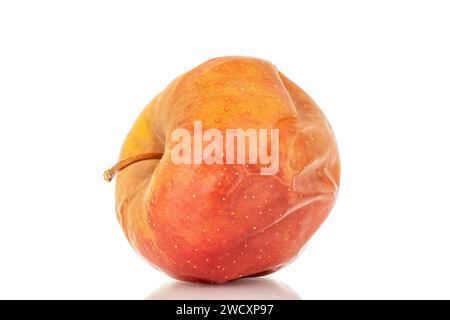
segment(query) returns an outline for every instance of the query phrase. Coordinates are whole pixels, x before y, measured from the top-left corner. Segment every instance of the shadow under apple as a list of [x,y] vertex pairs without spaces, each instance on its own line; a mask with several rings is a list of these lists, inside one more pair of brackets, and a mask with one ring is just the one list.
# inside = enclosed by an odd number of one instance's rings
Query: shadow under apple
[[145,300],[301,300],[300,296],[291,288],[279,281],[269,278],[245,278],[222,285],[215,285],[201,284],[177,281],[173,281],[162,286],[148,296]]

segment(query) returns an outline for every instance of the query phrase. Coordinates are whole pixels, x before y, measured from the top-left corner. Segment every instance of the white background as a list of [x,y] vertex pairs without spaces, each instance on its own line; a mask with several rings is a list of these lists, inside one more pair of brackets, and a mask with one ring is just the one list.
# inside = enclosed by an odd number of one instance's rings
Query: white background
[[291,265],[270,277],[269,287],[283,281],[304,299],[319,298],[450,298],[450,154],[449,150],[450,124],[450,8],[447,1],[227,1],[1,1],[0,10],[0,298],[127,298],[140,299],[157,294],[160,286],[173,280],[144,263],[128,244],[115,218],[114,205],[114,185],[102,181],[102,172],[116,161],[123,140],[137,115],[152,98],[178,75],[213,57],[228,55],[249,55],[269,60],[310,94],[322,108],[334,128],[340,149],[342,164],[341,190],[334,210],[301,257]]

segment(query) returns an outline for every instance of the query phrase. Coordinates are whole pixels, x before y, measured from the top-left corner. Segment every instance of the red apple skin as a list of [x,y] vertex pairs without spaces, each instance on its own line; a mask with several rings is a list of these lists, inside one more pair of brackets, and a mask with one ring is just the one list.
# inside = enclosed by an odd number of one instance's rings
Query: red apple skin
[[[164,153],[162,159],[136,162],[118,173],[116,185],[116,203],[118,219],[129,241],[139,254],[157,268],[180,280],[220,284],[239,278],[269,274],[281,268],[294,259],[323,222],[334,205],[339,186],[340,166],[338,151],[334,135],[328,121],[312,99],[301,89],[277,70],[272,63],[259,59],[243,57],[224,57],[210,60],[179,77],[151,102],[139,116],[124,143],[119,160],[149,152]],[[172,163],[170,152],[175,143],[171,141],[171,132],[177,128],[185,128],[193,133],[193,122],[202,120],[204,130],[215,127],[225,132],[226,128],[259,129],[279,128],[280,132],[280,167],[276,175],[260,175],[260,165],[209,165],[205,164],[179,165]]]

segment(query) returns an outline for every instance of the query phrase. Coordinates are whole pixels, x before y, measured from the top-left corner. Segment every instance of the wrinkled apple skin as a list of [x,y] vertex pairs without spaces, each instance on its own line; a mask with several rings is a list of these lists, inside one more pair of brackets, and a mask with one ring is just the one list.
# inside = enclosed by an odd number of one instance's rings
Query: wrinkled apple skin
[[[339,186],[340,165],[335,137],[327,120],[315,103],[306,93],[283,75],[270,62],[248,57],[224,57],[210,60],[177,78],[145,108],[134,124],[123,145],[119,160],[139,154],[150,152],[164,153],[162,160],[149,160],[137,162],[117,174],[116,191],[116,203],[118,219],[129,241],[138,253],[156,267],[175,278],[194,282],[223,283],[242,277],[263,275],[276,271],[294,259],[326,218],[335,202]],[[170,151],[174,144],[171,140],[171,132],[178,127],[193,131],[193,122],[201,119],[204,128],[217,128],[223,131],[227,128],[278,128],[280,132],[280,167],[276,175],[259,175],[259,165],[206,164],[178,165],[171,162]]]

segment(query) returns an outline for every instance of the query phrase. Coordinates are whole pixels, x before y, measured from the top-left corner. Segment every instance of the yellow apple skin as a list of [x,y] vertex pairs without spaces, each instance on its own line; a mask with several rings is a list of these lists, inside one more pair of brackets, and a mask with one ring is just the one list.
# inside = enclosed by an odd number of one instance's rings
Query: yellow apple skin
[[[301,89],[277,70],[270,62],[250,57],[223,57],[210,60],[177,78],[145,108],[136,121],[124,142],[119,160],[146,153],[163,153],[163,158],[136,162],[118,173],[116,183],[116,202],[117,216],[127,238],[136,251],[154,266],[175,278],[192,282],[223,283],[239,278],[263,275],[276,271],[294,259],[326,218],[335,202],[339,185],[340,163],[334,134],[326,118],[312,99]],[[171,150],[175,143],[171,139],[171,131],[182,127],[193,133],[193,122],[202,121],[203,129],[216,128],[224,132],[228,128],[279,129],[280,159],[279,171],[274,175],[260,175],[260,165],[228,164],[174,164],[171,159]]]

